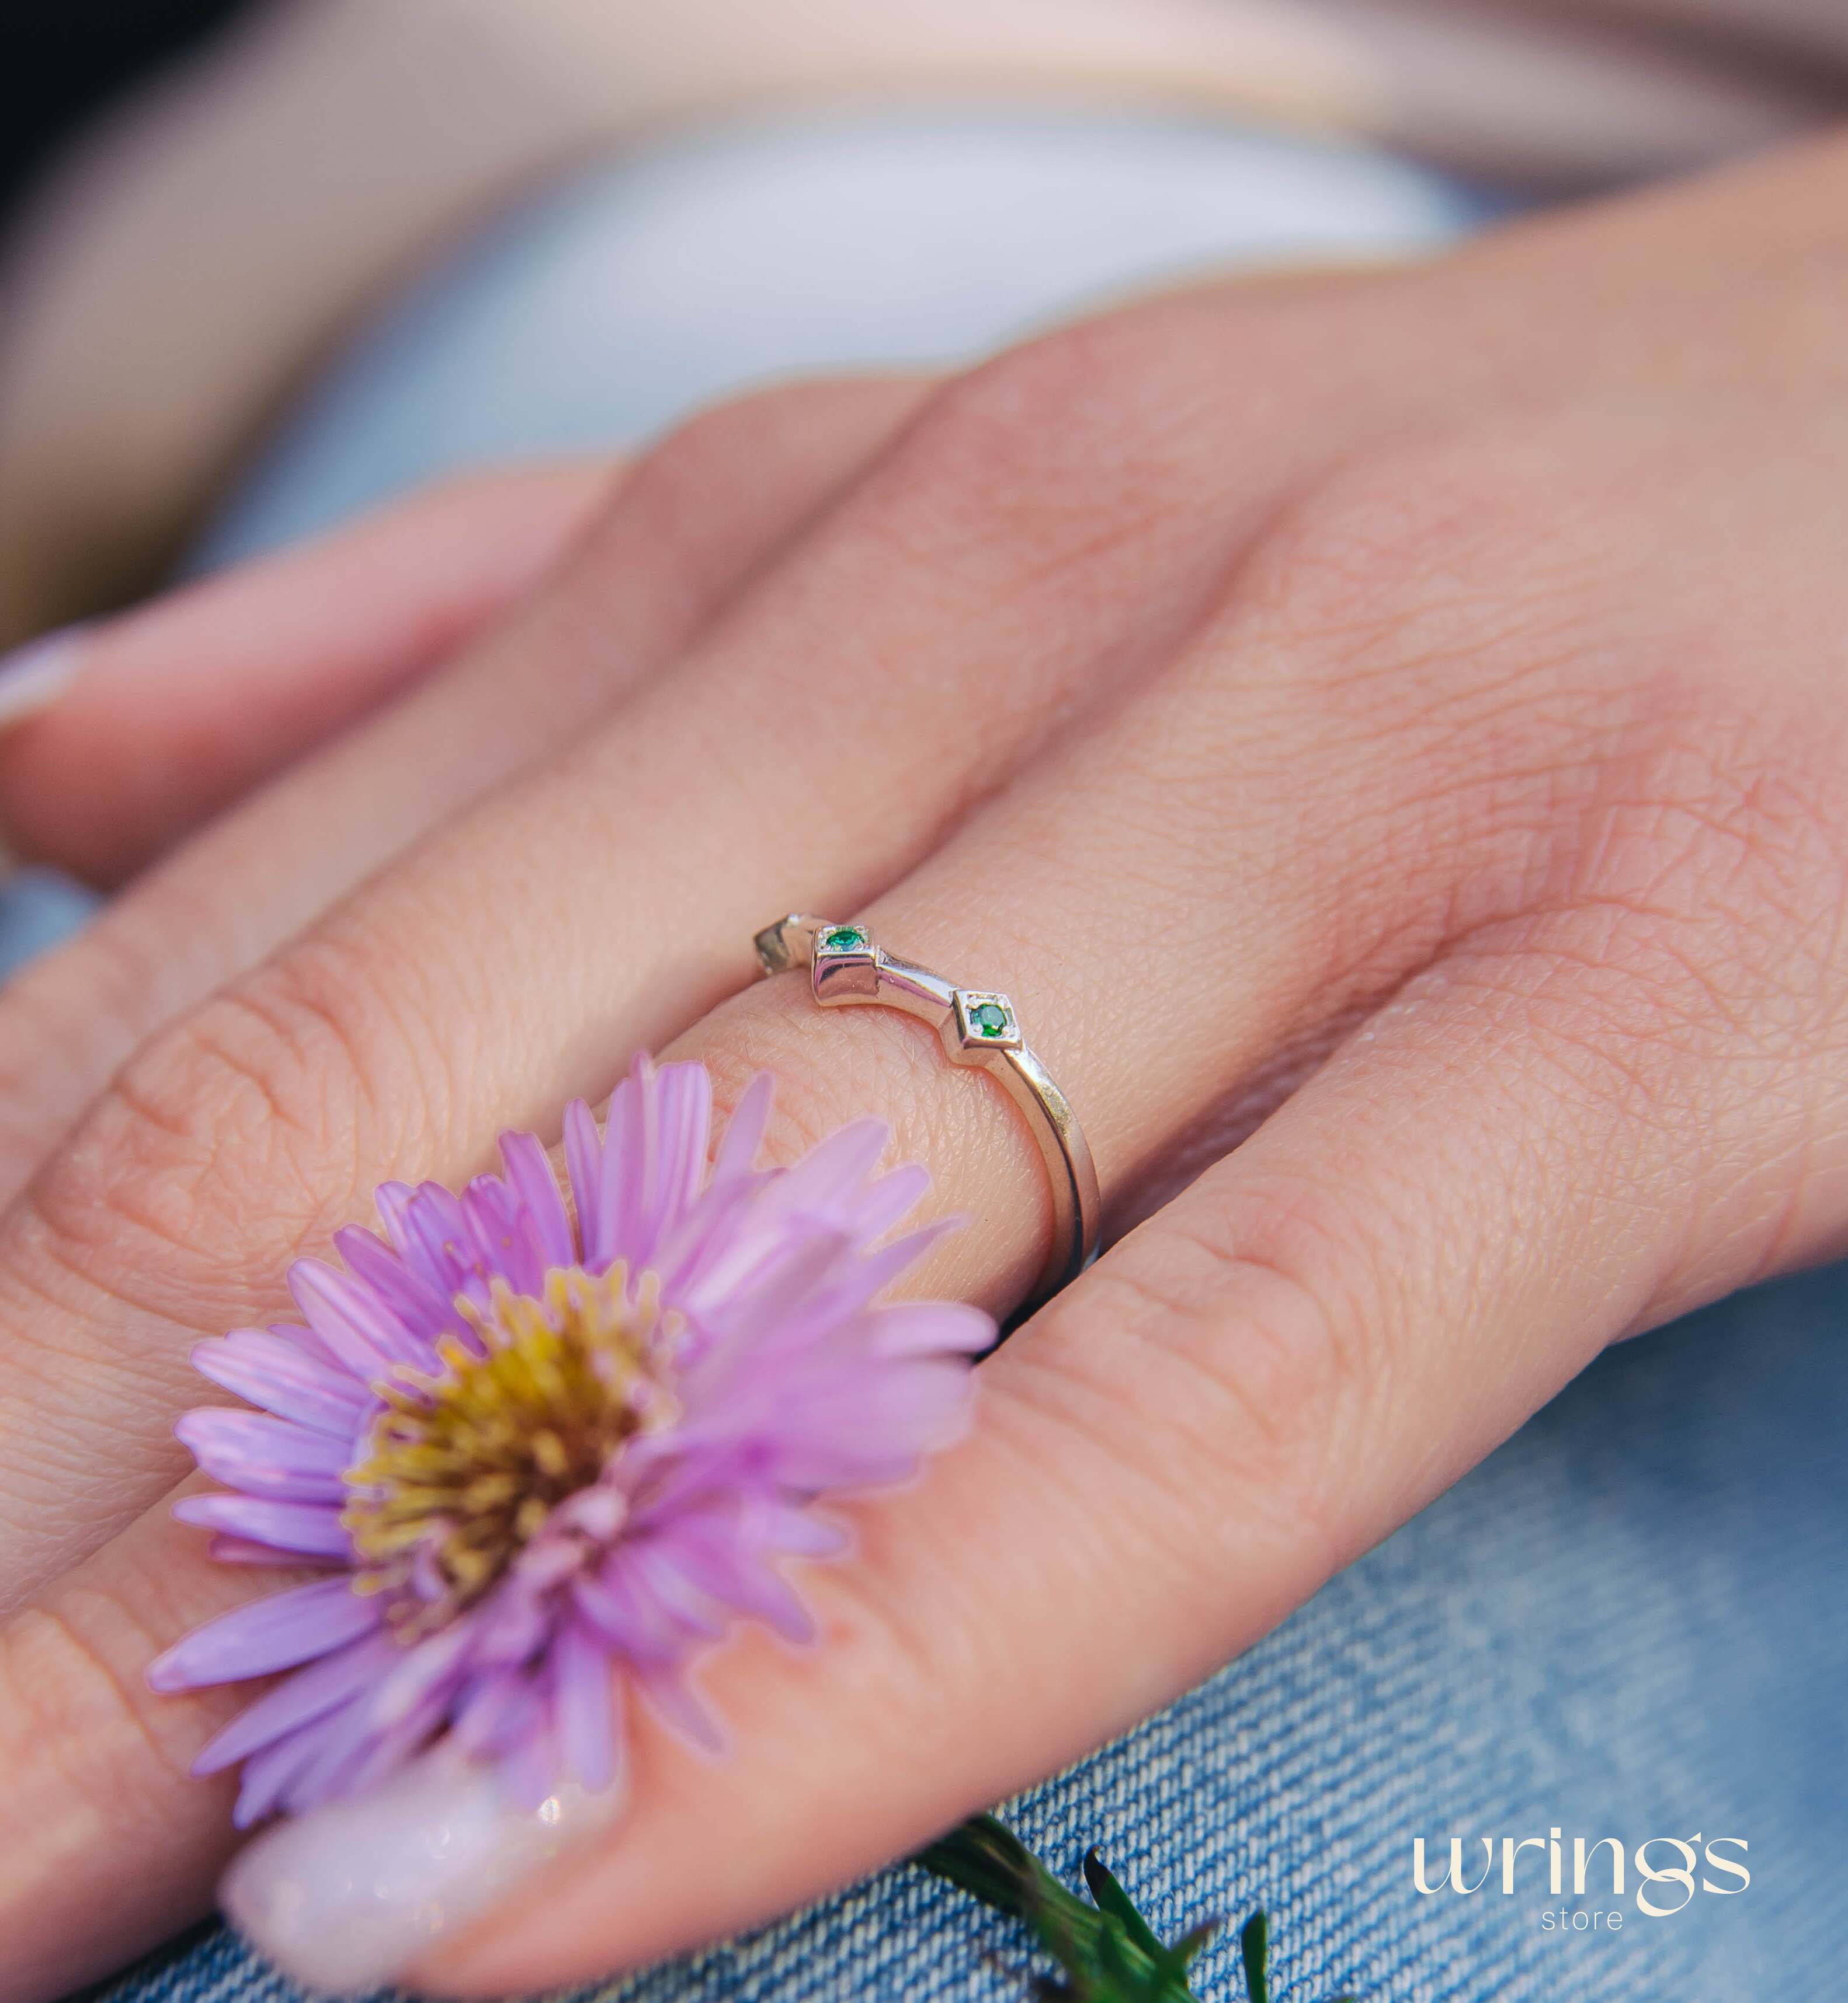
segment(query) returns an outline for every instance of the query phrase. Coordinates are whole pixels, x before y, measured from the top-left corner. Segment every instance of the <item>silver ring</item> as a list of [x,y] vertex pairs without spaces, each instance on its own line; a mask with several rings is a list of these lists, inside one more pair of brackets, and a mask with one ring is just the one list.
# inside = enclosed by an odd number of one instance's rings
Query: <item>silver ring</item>
[[754,946],[766,975],[809,967],[815,1000],[823,1007],[872,1004],[896,1008],[934,1026],[952,1063],[985,1069],[998,1080],[1026,1117],[1047,1169],[1054,1213],[1051,1250],[1026,1309],[1038,1306],[1078,1276],[1095,1250],[1102,1202],[1092,1152],[1068,1101],[1021,1033],[1014,1005],[1004,993],[962,988],[880,948],[863,925],[792,913],[756,934]]

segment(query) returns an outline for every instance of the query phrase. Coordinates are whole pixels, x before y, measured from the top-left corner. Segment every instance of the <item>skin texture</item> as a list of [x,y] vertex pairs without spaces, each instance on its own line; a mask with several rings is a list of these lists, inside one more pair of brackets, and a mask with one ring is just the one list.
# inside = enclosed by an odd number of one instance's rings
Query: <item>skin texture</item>
[[[379,1178],[470,1173],[505,1125],[547,1127],[566,1097],[606,1094],[638,1043],[707,1060],[728,1100],[760,1064],[778,1075],[777,1154],[872,1110],[974,1221],[916,1282],[1004,1309],[1038,1268],[1048,1223],[1038,1159],[1005,1100],[885,1011],[816,1018],[798,982],[748,985],[751,931],[792,907],[864,916],[896,947],[1014,999],[1091,1134],[1117,1242],[987,1365],[976,1434],[914,1489],[856,1510],[857,1557],[803,1578],[826,1638],[809,1656],[742,1635],[705,1680],[737,1750],[707,1764],[643,1722],[627,1819],[416,1973],[428,1987],[482,1995],[573,1981],[739,1928],[857,1874],[1105,1739],[1224,1662],[1481,1457],[1607,1344],[1767,1273],[1841,1250],[1848,1221],[1848,805],[1839,551],[1848,442],[1848,149],[1836,145],[1500,234],[1422,271],[1195,292],[1066,330],[938,388],[808,391],[793,441],[853,396],[834,456],[666,591],[675,603],[606,682],[612,619],[656,602],[649,481],[704,529],[770,474],[776,397],[645,461],[560,568],[416,690],[170,856],[117,909],[166,895],[168,950],[197,963],[130,1023],[79,943],[0,1001],[0,1070],[12,1096],[68,1064],[88,1096],[13,1117],[22,1190],[0,1225],[0,1990],[52,1996],[203,1907],[229,1847],[224,1790],[183,1778],[185,1762],[239,1695],[154,1699],[139,1680],[154,1651],[257,1586],[166,1519],[194,1339],[283,1309],[283,1264],[365,1211]],[[400,754],[406,704],[457,771],[320,876],[296,828],[321,788],[358,806]],[[268,936],[236,941],[185,915],[244,895],[253,856],[304,881]],[[491,754],[491,688],[567,692],[559,728]]]

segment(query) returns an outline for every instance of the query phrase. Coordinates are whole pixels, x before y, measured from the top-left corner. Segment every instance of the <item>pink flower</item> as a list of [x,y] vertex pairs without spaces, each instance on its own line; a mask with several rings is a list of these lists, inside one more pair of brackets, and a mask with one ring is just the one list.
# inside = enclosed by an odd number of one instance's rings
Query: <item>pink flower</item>
[[888,1131],[874,1120],[847,1125],[787,1171],[754,1167],[771,1096],[767,1074],[747,1090],[709,1167],[711,1085],[702,1065],[641,1061],[612,1099],[603,1134],[582,1102],[568,1109],[564,1133],[575,1225],[540,1142],[526,1133],[503,1137],[504,1175],[478,1177],[459,1197],[435,1183],[378,1190],[386,1239],[354,1227],[336,1236],[346,1270],[305,1259],[288,1275],[306,1323],[239,1331],[198,1348],[197,1368],[259,1409],[192,1410],[176,1429],[201,1468],[232,1491],[187,1498],[176,1513],[215,1533],[213,1554],[227,1561],[325,1567],[327,1576],[237,1610],[191,1634],[151,1666],[149,1682],[166,1692],[292,1670],[207,1745],[195,1771],[243,1765],[239,1824],[368,1788],[440,1737],[501,1767],[521,1801],[536,1804],[564,1779],[610,1786],[621,1763],[619,1668],[683,1732],[712,1744],[717,1731],[687,1686],[687,1665],[740,1613],[804,1641],[812,1627],[776,1561],[837,1553],[846,1539],[809,1507],[820,1495],[898,1482],[961,1429],[970,1391],[967,1360],[994,1338],[988,1316],[952,1302],[875,1305],[875,1298],[947,1225],[879,1243],[928,1187],[919,1166],[875,1175]]

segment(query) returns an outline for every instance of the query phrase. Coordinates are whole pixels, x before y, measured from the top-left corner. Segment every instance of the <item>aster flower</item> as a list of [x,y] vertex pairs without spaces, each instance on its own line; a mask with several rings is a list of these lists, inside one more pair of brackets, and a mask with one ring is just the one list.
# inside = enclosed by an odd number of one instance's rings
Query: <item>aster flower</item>
[[876,1298],[947,1226],[882,1241],[928,1187],[921,1166],[874,1174],[888,1131],[875,1120],[847,1125],[786,1171],[754,1166],[770,1101],[767,1074],[747,1090],[709,1164],[712,1094],[704,1067],[641,1061],[612,1099],[603,1131],[581,1102],[566,1113],[569,1211],[545,1152],[533,1134],[503,1136],[504,1174],[478,1177],[458,1197],[438,1184],[385,1184],[376,1197],[385,1237],[354,1227],[335,1236],[345,1269],[305,1259],[288,1276],[304,1323],[234,1332],[194,1351],[198,1369],[258,1409],[192,1410],[176,1429],[201,1469],[232,1491],[186,1498],[176,1513],[214,1533],[213,1555],[229,1561],[320,1567],[326,1576],[240,1608],[196,1631],[152,1664],[149,1681],[166,1692],[291,1671],[205,1746],[196,1772],[243,1766],[239,1826],[370,1788],[439,1738],[502,1769],[517,1799],[534,1805],[566,1779],[605,1788],[620,1770],[622,1687],[634,1684],[682,1732],[709,1745],[722,1742],[688,1684],[689,1663],[741,1615],[804,1641],[813,1629],[777,1561],[837,1553],[846,1538],[809,1506],[819,1496],[897,1482],[960,1429],[969,1392],[968,1358],[994,1339],[989,1317],[951,1302],[876,1304]]

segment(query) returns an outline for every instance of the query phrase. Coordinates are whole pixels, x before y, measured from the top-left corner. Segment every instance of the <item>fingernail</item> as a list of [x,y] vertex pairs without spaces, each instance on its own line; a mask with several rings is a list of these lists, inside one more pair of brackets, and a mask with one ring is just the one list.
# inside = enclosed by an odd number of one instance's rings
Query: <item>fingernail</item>
[[389,1983],[437,1942],[480,1917],[519,1882],[592,1831],[613,1821],[624,1804],[620,1786],[593,1795],[575,1785],[562,1787],[533,1812],[513,1804],[494,1770],[439,1749],[408,1767],[379,1790],[351,1802],[337,1802],[275,1826],[248,1845],[233,1861],[220,1886],[220,1905],[232,1924],[285,1973],[309,1989],[336,1996],[359,1994]]
[[86,627],[76,624],[60,628],[0,655],[0,733],[44,711],[56,701],[75,676],[85,649]]

